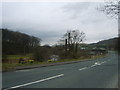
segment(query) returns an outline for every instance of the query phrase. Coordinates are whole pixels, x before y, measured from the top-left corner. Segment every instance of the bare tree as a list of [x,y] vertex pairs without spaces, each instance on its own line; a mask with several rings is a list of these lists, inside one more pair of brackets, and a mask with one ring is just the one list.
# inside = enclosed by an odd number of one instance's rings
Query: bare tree
[[68,50],[69,51],[73,51],[77,52],[78,46],[78,45],[84,41],[85,39],[85,34],[82,30],[81,32],[78,30],[71,30],[73,31],[69,30],[71,31],[66,31],[68,32],[64,34],[64,37],[63,35],[65,45],[66,51]]
[[120,44],[119,46],[120,42],[120,0],[114,0],[110,1],[110,0],[109,1],[104,4],[104,5],[99,7],[98,10],[102,11],[108,16],[110,16],[117,19],[118,21],[118,43],[117,41],[118,47],[118,51],[120,55]]
[[120,0],[111,0],[110,2],[110,0],[106,2],[105,1],[104,5],[103,5],[99,7],[98,6],[98,10],[102,11],[108,16],[113,17],[117,19],[119,19],[120,17],[119,18],[120,12]]

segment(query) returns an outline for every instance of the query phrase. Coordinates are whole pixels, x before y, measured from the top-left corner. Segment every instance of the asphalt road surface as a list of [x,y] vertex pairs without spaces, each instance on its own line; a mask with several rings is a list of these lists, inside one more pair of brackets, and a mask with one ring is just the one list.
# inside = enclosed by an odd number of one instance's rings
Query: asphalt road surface
[[22,70],[20,70],[12,72],[4,72],[2,75],[2,87],[3,89],[22,88],[118,88],[118,57],[117,53],[113,52],[109,52],[109,53],[106,57],[97,59],[95,60],[87,61],[76,63],[53,66],[38,68]]

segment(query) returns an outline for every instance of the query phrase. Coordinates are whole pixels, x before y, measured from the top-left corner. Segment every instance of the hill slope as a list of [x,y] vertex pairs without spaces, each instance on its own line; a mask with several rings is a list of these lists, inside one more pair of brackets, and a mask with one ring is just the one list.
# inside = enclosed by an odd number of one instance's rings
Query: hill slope
[[118,44],[118,37],[114,37],[116,38],[112,38],[107,40],[98,41],[100,42],[90,44],[90,45],[95,46],[107,46],[109,50],[110,49],[111,50],[112,49],[117,50],[119,45]]

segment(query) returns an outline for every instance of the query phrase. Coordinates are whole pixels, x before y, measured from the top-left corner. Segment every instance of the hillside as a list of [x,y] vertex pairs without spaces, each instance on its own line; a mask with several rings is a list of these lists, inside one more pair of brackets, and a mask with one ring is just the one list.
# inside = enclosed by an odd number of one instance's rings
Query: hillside
[[116,38],[113,38],[105,40],[99,41],[100,42],[89,44],[92,46],[107,46],[109,50],[110,49],[111,50],[112,49],[117,50],[118,48],[118,37],[114,37]]
[[21,54],[30,53],[35,46],[39,46],[41,39],[33,36],[27,35],[27,34],[15,31],[12,31],[8,29],[1,29],[0,30],[2,30],[2,54]]

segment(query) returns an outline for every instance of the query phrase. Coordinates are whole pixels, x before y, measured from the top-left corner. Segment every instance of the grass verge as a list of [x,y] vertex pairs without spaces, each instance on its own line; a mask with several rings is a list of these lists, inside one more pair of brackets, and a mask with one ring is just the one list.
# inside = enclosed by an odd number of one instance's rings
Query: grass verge
[[[2,71],[9,71],[14,70],[15,67],[22,66],[26,66],[37,65],[41,65],[55,63],[65,62],[76,61],[82,61],[80,60],[84,61],[90,59],[91,60],[95,60],[96,59],[105,57],[107,55],[95,55],[97,56],[88,57],[90,58],[86,57],[88,58],[83,57],[76,59],[62,59],[58,61],[51,62],[43,61],[45,62],[41,62],[27,63],[23,64],[15,63],[3,63],[2,66]],[[16,57],[15,55],[14,59]]]

